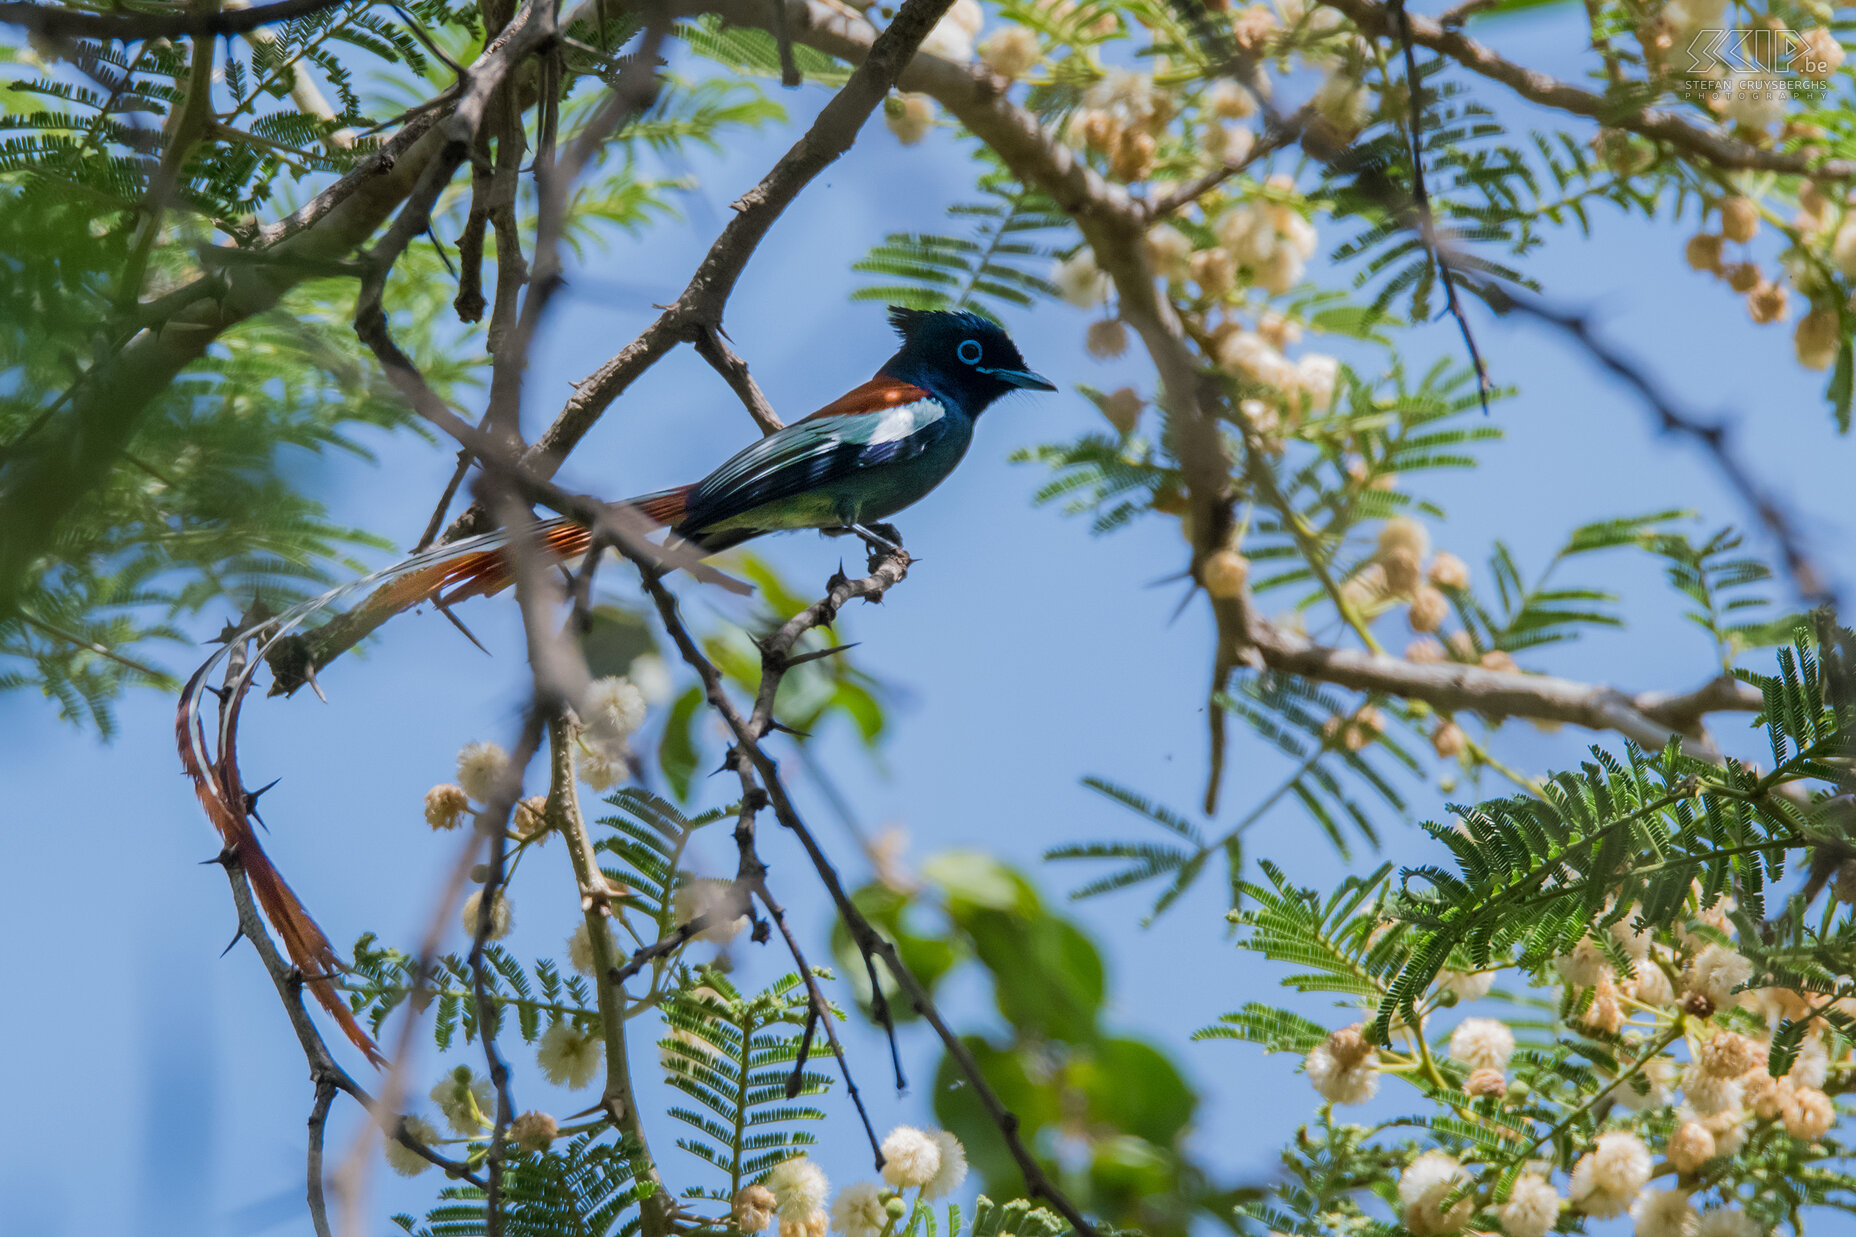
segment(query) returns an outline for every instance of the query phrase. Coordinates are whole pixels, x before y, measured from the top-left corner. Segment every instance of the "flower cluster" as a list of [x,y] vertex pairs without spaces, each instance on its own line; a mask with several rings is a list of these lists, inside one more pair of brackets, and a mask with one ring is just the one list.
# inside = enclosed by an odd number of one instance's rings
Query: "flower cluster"
[[[1359,1024],[1336,1030],[1306,1054],[1305,1073],[1326,1104],[1359,1105],[1377,1096],[1383,1077],[1424,1078],[1459,1093],[1457,1116],[1472,1117],[1514,1145],[1510,1154],[1484,1142],[1456,1148],[1416,1149],[1397,1179],[1398,1220],[1416,1237],[1464,1231],[1484,1207],[1506,1237],[1542,1237],[1560,1227],[1563,1212],[1600,1221],[1628,1215],[1638,1237],[1753,1237],[1770,1231],[1746,1212],[1728,1157],[1789,1139],[1805,1145],[1825,1139],[1839,1119],[1830,1079],[1850,1076],[1849,1046],[1820,1021],[1806,1031],[1786,1072],[1771,1074],[1772,1037],[1783,1019],[1808,1019],[1817,1006],[1789,988],[1751,988],[1756,966],[1729,942],[1736,925],[1731,898],[1708,900],[1698,886],[1687,920],[1660,932],[1645,926],[1638,906],[1605,909],[1595,930],[1552,964],[1516,974],[1539,985],[1560,985],[1567,1024],[1588,1039],[1602,1039],[1618,1063],[1568,1099],[1552,1051],[1527,1052],[1513,1024],[1491,1013],[1477,1012],[1457,1020],[1435,1060],[1420,1044],[1428,1017],[1491,996],[1491,972],[1443,971],[1433,997],[1418,1006],[1418,1022],[1394,1019],[1389,1046],[1370,1043]],[[1532,1159],[1551,1152],[1525,1134],[1543,1085],[1568,1105],[1600,1114],[1585,1141],[1567,1160]]]
[[902,1126],[892,1130],[881,1143],[884,1183],[858,1182],[841,1188],[826,1211],[829,1184],[823,1171],[809,1158],[801,1156],[778,1163],[759,1183],[743,1188],[735,1197],[732,1212],[734,1223],[744,1233],[761,1232],[778,1216],[780,1237],[821,1237],[828,1229],[844,1237],[875,1237],[891,1228],[908,1213],[904,1193],[913,1190],[922,1202],[945,1198],[961,1186],[969,1170],[964,1146],[950,1132]]

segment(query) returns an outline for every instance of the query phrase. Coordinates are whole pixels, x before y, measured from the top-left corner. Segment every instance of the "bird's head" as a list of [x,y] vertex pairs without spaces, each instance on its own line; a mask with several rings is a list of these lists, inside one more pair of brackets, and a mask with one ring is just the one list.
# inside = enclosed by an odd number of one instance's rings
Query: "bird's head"
[[964,411],[974,416],[1001,396],[1017,389],[1056,391],[1055,384],[1028,369],[1018,349],[999,325],[972,312],[926,311],[891,306],[888,318],[903,339],[901,350],[884,365],[880,373],[928,389],[944,399],[956,400]]

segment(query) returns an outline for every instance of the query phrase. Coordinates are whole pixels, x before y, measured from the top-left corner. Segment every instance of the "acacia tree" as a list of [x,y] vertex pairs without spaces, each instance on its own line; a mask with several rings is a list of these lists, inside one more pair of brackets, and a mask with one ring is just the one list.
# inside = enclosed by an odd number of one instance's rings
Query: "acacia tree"
[[[1756,321],[1792,330],[1800,365],[1829,372],[1826,415],[1849,428],[1856,137],[1837,18],[1827,5],[1591,0],[1585,76],[1563,82],[1492,51],[1469,30],[1514,5],[1473,0],[1433,18],[1391,0],[1245,6],[1139,0],[908,0],[893,11],[810,0],[375,5],[361,0],[171,6],[138,1],[106,11],[15,3],[0,178],[6,382],[0,385],[0,678],[107,732],[112,698],[134,686],[181,688],[150,653],[211,601],[254,603],[182,693],[181,750],[216,828],[241,927],[274,981],[312,1071],[307,1207],[319,1233],[359,1222],[363,1160],[343,1170],[345,1218],[324,1199],[323,1127],[343,1095],[372,1112],[397,1171],[442,1167],[452,1180],[416,1232],[822,1232],[1178,1232],[1208,1217],[1244,1233],[1565,1232],[1629,1211],[1643,1237],[1754,1235],[1856,1203],[1837,1105],[1853,1074],[1856,857],[1850,842],[1856,641],[1838,624],[1832,575],[1725,426],[1681,406],[1529,268],[1541,239],[1609,209],[1699,227],[1670,258],[1716,274]],[[1195,601],[1213,613],[1203,823],[1104,777],[1092,784],[1161,833],[1060,849],[1052,858],[1113,864],[1078,893],[1152,885],[1156,915],[1221,864],[1240,944],[1292,968],[1285,985],[1339,997],[1338,1026],[1255,1002],[1201,1033],[1302,1054],[1320,1106],[1266,1187],[1219,1181],[1182,1143],[1195,1100],[1166,1053],[1108,1031],[1096,948],[1021,875],[970,855],[849,891],[791,799],[768,740],[840,712],[880,729],[881,697],[827,628],[848,601],[889,598],[909,574],[908,553],[886,548],[814,600],[746,556],[709,567],[667,558],[617,511],[550,480],[588,431],[656,361],[689,343],[768,432],[781,424],[721,329],[731,290],[764,234],[880,110],[905,144],[950,122],[974,152],[973,192],[952,235],[897,235],[858,261],[871,300],[1013,317],[1055,297],[1095,310],[1091,354],[1145,353],[1152,386],[1094,392],[1105,428],[1034,452],[1057,499],[1109,532],[1141,520],[1179,524]],[[400,568],[311,598],[379,539],[334,520],[282,467],[281,448],[352,449],[360,426],[406,427],[459,450],[420,551],[500,528],[525,620],[535,692],[511,748],[476,744],[424,804],[435,829],[470,824],[447,885],[473,940],[333,948],[259,847],[235,741],[256,673],[293,693],[378,625]],[[1686,537],[1664,512],[1585,524],[1533,575],[1498,541],[1484,570],[1429,545],[1430,473],[1474,465],[1501,390],[1472,324],[1491,312],[1567,337],[1634,388],[1648,417],[1713,460],[1758,539]],[[522,377],[571,251],[663,217],[673,188],[640,173],[636,153],[783,122],[754,76],[830,93],[818,117],[742,200],[680,295],[525,440]],[[1639,551],[1688,597],[1719,655],[1697,684],[1610,686],[1529,672],[1530,653],[1616,619],[1616,598],[1562,578],[1600,551]],[[834,1074],[857,1097],[835,1022],[865,1014],[889,1030],[920,1017],[944,1045],[936,1131],[866,1129],[884,1181],[828,1192],[804,1150]],[[1467,777],[1492,796],[1430,826],[1437,862],[1315,890],[1243,857],[1245,829],[1279,802],[1295,802],[1339,845],[1402,813],[1406,777]],[[565,960],[524,963],[499,946],[524,855],[559,834],[585,921]],[[799,838],[839,918],[840,988],[790,927],[755,840],[768,815]],[[1579,771],[1536,774],[1499,760],[1491,736],[1512,719],[1589,727],[1601,740]],[[764,631],[692,628],[665,573],[681,565],[705,588],[753,579],[774,612]],[[1219,804],[1233,719],[1291,758],[1292,776],[1234,811]],[[990,973],[1009,1036],[961,1035],[934,1003],[940,981],[966,963]],[[793,970],[756,992],[692,951],[741,931],[782,940]],[[530,532],[536,505],[588,523],[596,551],[560,586]],[[516,1040],[550,1081],[598,1094],[573,1121],[513,1105]],[[1398,363],[1400,339],[1437,309],[1459,325],[1463,361],[1414,375]],[[738,846],[734,880],[696,879],[682,861],[692,834],[727,821]],[[723,724],[734,789],[718,803],[694,783],[703,714]],[[453,1058],[430,1095],[449,1129],[421,1117],[405,1049],[427,1033]],[[595,589],[604,550],[641,581],[648,605],[630,618]],[[1771,759],[1717,742],[1709,719],[1737,712],[1763,724]],[[385,1071],[367,1088],[322,1037],[325,1015]],[[1367,1127],[1345,1118],[1384,1085],[1399,1087],[1409,1115]],[[659,1067],[688,1106],[640,1108],[633,1077]],[[1389,357],[1379,377],[1316,348],[1329,337]],[[691,684],[643,730],[666,660]],[[1000,1203],[951,1204],[971,1162]],[[1537,131],[1504,119],[1516,96],[1554,118]],[[1343,288],[1306,278],[1324,241]],[[667,796],[621,784],[652,764]]]

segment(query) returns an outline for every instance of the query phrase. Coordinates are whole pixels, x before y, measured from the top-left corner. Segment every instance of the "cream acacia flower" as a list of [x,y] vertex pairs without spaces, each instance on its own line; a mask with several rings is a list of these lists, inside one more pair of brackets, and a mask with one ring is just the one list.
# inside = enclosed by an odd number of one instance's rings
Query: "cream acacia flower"
[[1298,379],[1296,367],[1254,331],[1240,330],[1232,333],[1218,344],[1216,354],[1219,364],[1229,373],[1250,378],[1266,386],[1286,391],[1295,389]]
[[[1674,929],[1676,938],[1687,950],[1698,952],[1703,951],[1712,944],[1711,939],[1689,929],[1688,921],[1695,922],[1725,934],[1730,934],[1734,931],[1730,916],[1737,906],[1732,896],[1721,896],[1713,903],[1689,916],[1687,921],[1679,922]],[[1699,899],[1701,892],[1699,885],[1694,885],[1694,891]]]
[[1090,324],[1085,334],[1085,350],[1091,358],[1101,360],[1113,359],[1126,352],[1128,345],[1128,332],[1126,326],[1117,318],[1105,318]]
[[921,1197],[926,1200],[936,1200],[950,1195],[961,1187],[968,1173],[968,1159],[964,1146],[955,1135],[943,1128],[928,1132],[940,1155],[939,1167],[934,1175],[921,1189]]
[[1700,1115],[1711,1116],[1741,1108],[1744,1097],[1744,1086],[1738,1077],[1724,1077],[1711,1073],[1698,1062],[1690,1064],[1683,1074],[1681,1087],[1690,1107]]
[[[1812,1036],[1802,1043],[1792,1065],[1786,1075],[1796,1086],[1823,1089],[1826,1081],[1830,1064],[1829,1052],[1820,1036]],[[1764,1061],[1753,1067],[1764,1073]]]
[[[1480,999],[1488,994],[1493,986],[1495,975],[1494,971],[1466,972],[1447,969],[1439,973],[1437,981],[1439,987],[1453,993],[1460,1004]],[[1406,659],[1411,659],[1409,647]]]
[[1856,277],[1856,212],[1846,214],[1843,222],[1833,237],[1829,255],[1833,264],[1846,276]]
[[1396,552],[1407,552],[1421,560],[1429,552],[1429,533],[1423,523],[1408,516],[1395,516],[1382,524],[1377,537],[1377,552],[1382,556]]
[[1806,31],[1799,37],[1797,52],[1792,62],[1795,71],[1814,81],[1828,81],[1844,63],[1846,51],[1829,28],[1819,26]]
[[1583,1213],[1598,1218],[1606,1218],[1622,1214],[1641,1192],[1651,1177],[1653,1162],[1648,1149],[1636,1135],[1621,1130],[1599,1135],[1593,1150],[1577,1160],[1571,1175],[1570,1194],[1572,1204]]
[[424,800],[424,814],[426,822],[435,830],[441,829],[448,830],[458,826],[469,807],[469,797],[461,786],[447,783],[432,787],[426,794]]
[[1632,999],[1649,1006],[1668,1006],[1674,999],[1674,992],[1668,977],[1661,968],[1649,962],[1637,966],[1636,975],[1625,987]]
[[1422,634],[1438,631],[1449,615],[1449,602],[1442,592],[1425,584],[1412,591],[1408,612],[1408,620],[1413,630]]
[[1678,1189],[1646,1192],[1631,1206],[1635,1237],[1693,1237],[1698,1218],[1689,1198],[1689,1192]]
[[823,1208],[829,1188],[827,1177],[814,1161],[804,1156],[799,1156],[775,1165],[763,1182],[775,1198],[775,1209],[783,1220],[804,1223]]
[[1431,583],[1441,589],[1468,589],[1470,585],[1470,570],[1464,561],[1448,550],[1438,550],[1437,557],[1431,558]]
[[646,652],[635,657],[628,667],[626,676],[639,690],[648,706],[660,706],[669,702],[674,688],[674,679],[671,669],[659,654]]
[[1502,1231],[1508,1237],[1544,1237],[1556,1226],[1562,1201],[1557,1191],[1547,1179],[1537,1174],[1529,1173],[1517,1179],[1506,1201],[1496,1210]]
[[961,64],[971,61],[975,54],[975,40],[984,22],[984,13],[977,0],[956,0],[920,45],[920,50]]
[[1482,1069],[1505,1070],[1515,1048],[1514,1034],[1503,1022],[1489,1018],[1467,1018],[1453,1030],[1449,1043],[1449,1056],[1472,1070]]
[[1324,413],[1331,409],[1339,379],[1339,361],[1332,356],[1316,353],[1307,353],[1295,362],[1294,390],[1303,396],[1310,411]]
[[771,1222],[777,1203],[775,1196],[765,1185],[751,1184],[740,1188],[732,1202],[731,1217],[736,1227],[745,1233],[757,1233],[767,1228]]
[[596,748],[582,749],[576,756],[575,767],[579,779],[595,792],[608,790],[630,775],[629,761],[622,755],[614,756]]
[[1105,303],[1109,294],[1109,279],[1099,268],[1092,250],[1085,245],[1072,256],[1057,263],[1053,272],[1052,280],[1064,300],[1081,308],[1088,308]]
[[1463,1227],[1473,1212],[1475,1202],[1469,1197],[1460,1198],[1446,1213],[1441,1204],[1456,1188],[1469,1182],[1469,1177],[1455,1158],[1443,1152],[1431,1151],[1419,1156],[1401,1174],[1397,1187],[1401,1216],[1406,1227],[1419,1237],[1455,1232]]
[[924,139],[935,124],[935,109],[932,99],[924,93],[898,93],[893,106],[885,108],[885,123],[903,146],[915,145]]
[[1685,977],[1688,990],[1705,995],[1718,1010],[1731,1007],[1738,1002],[1737,988],[1752,978],[1753,964],[1738,952],[1718,944],[1709,944],[1691,962]]
[[1783,1107],[1782,1115],[1786,1130],[1792,1137],[1808,1141],[1822,1138],[1837,1121],[1834,1103],[1826,1093],[1812,1088],[1794,1087],[1790,1097]]
[[[586,923],[582,922],[568,942],[568,955],[571,967],[578,973],[588,977],[596,976],[596,966],[593,948],[593,940]],[[616,956],[617,943],[609,923],[602,920],[601,931],[609,948],[609,956]]]
[[843,1237],[876,1237],[889,1223],[882,1189],[873,1182],[858,1182],[842,1189],[831,1207],[830,1218],[833,1230]]
[[1357,1027],[1349,1027],[1335,1032],[1308,1054],[1305,1063],[1305,1070],[1313,1087],[1327,1102],[1344,1105],[1363,1104],[1375,1094],[1378,1084],[1378,1072],[1375,1052]]
[[1602,948],[1586,936],[1580,940],[1569,954],[1557,957],[1553,960],[1555,968],[1565,982],[1584,988],[1596,986],[1600,979],[1609,977],[1612,973],[1611,965]]
[[1766,131],[1783,121],[1786,102],[1789,96],[1789,85],[1785,78],[1767,74],[1740,71],[1730,74],[1725,83],[1721,113],[1729,119],[1752,130]]
[[558,1123],[552,1115],[539,1110],[529,1110],[516,1117],[511,1123],[508,1130],[508,1139],[522,1151],[539,1152],[547,1150],[559,1133]]
[[1373,98],[1356,73],[1341,69],[1329,74],[1313,95],[1311,103],[1316,112],[1342,136],[1351,136],[1363,129],[1373,116]]
[[989,70],[1008,80],[1016,80],[1040,62],[1043,53],[1037,34],[1025,26],[1007,25],[993,34],[979,48],[980,58]]
[[1756,1044],[1745,1036],[1734,1032],[1722,1031],[1701,1044],[1695,1055],[1695,1065],[1703,1072],[1718,1078],[1738,1078],[1763,1060],[1764,1055]]
[[1767,1237],[1769,1230],[1760,1225],[1743,1211],[1734,1207],[1723,1207],[1706,1210],[1700,1216],[1696,1225],[1694,1237]]
[[1669,1137],[1666,1146],[1666,1154],[1671,1164],[1681,1173],[1693,1172],[1718,1154],[1712,1132],[1692,1116],[1681,1120]]
[[882,1171],[885,1182],[898,1189],[923,1187],[935,1178],[940,1169],[940,1148],[930,1135],[916,1127],[898,1126],[887,1135],[880,1146],[885,1161]]
[[[395,1132],[389,1131],[384,1138],[383,1152],[389,1166],[397,1174],[409,1177],[417,1175],[434,1166],[429,1160],[399,1140]],[[440,1132],[428,1121],[418,1116],[406,1116],[399,1125],[406,1136],[428,1147],[436,1143]]]
[[603,1047],[599,1038],[594,1032],[580,1028],[569,1019],[554,1023],[542,1036],[537,1049],[537,1064],[550,1082],[580,1090],[592,1082],[602,1061]]
[[471,799],[479,803],[487,802],[508,770],[509,756],[501,746],[490,742],[479,742],[468,745],[459,751],[457,762],[458,783]]
[[1256,100],[1249,90],[1228,78],[1221,78],[1206,90],[1202,104],[1210,113],[1224,119],[1242,119],[1253,115],[1257,110]]
[[621,676],[607,676],[593,682],[587,693],[584,726],[589,737],[606,743],[622,744],[643,725],[647,712],[647,704],[643,691],[629,679]]
[[[512,906],[508,895],[499,889],[490,907],[489,922],[486,939],[494,941],[504,938],[511,929],[513,922]],[[461,919],[465,932],[474,938],[478,927],[480,909],[484,891],[478,890],[470,894],[463,903]]]
[[1193,250],[1192,240],[1170,224],[1160,224],[1148,231],[1143,241],[1144,254],[1157,276],[1171,280],[1183,280],[1189,275],[1189,263]]

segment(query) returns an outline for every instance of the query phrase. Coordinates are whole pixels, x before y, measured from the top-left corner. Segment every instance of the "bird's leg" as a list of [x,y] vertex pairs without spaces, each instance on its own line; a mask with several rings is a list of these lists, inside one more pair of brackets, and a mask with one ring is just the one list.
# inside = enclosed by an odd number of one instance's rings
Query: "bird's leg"
[[869,527],[859,523],[851,523],[848,528],[873,548],[880,549],[893,554],[905,554],[897,530],[891,525],[879,525],[888,537],[881,535]]

